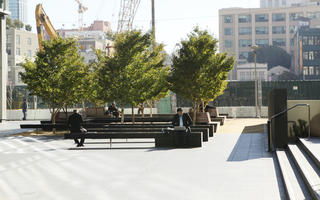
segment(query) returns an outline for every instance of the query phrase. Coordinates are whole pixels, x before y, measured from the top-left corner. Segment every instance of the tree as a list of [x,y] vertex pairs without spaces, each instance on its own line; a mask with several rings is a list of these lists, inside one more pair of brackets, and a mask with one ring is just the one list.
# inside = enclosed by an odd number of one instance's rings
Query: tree
[[43,101],[47,104],[50,109],[52,122],[55,123],[55,115],[64,107],[69,106],[80,101],[82,95],[84,82],[83,81],[88,72],[87,66],[83,62],[83,58],[79,55],[77,47],[77,41],[73,39],[64,39],[57,37],[47,41],[42,42],[43,50],[37,52],[36,57],[34,62],[27,60],[22,66],[26,72],[20,73],[22,81],[27,84],[29,91],[34,95],[41,97]]
[[171,90],[181,96],[193,102],[194,111],[193,124],[196,120],[196,113],[199,109],[199,104],[207,102],[210,100],[213,101],[218,96],[222,94],[227,85],[228,72],[233,68],[234,62],[234,57],[228,57],[226,53],[217,53],[217,45],[218,41],[206,31],[201,30],[197,27],[188,35],[188,39],[181,41],[180,49],[178,50],[177,55],[173,55],[173,63],[169,79]]
[[115,54],[111,57],[105,56],[99,59],[104,63],[102,68],[98,72],[98,80],[102,90],[100,93],[105,102],[111,100],[116,102],[122,109],[122,123],[124,118],[124,106],[128,104],[132,105],[132,109],[140,103],[142,103],[152,96],[149,94],[157,90],[150,88],[156,88],[156,86],[159,82],[160,77],[156,76],[163,70],[164,62],[163,45],[153,44],[152,38],[150,33],[143,34],[140,30],[135,30],[113,35],[115,43],[114,42]]
[[20,29],[24,27],[24,25],[20,20],[16,19],[14,21],[13,19],[13,24],[16,29]]
[[[285,67],[289,69],[291,66],[291,57],[286,51],[279,47],[273,46],[265,46],[258,48],[256,56],[258,57],[256,59],[257,63],[267,63],[268,65],[268,69],[271,69],[272,67],[279,66],[279,65]],[[254,53],[252,52],[250,52],[248,56],[247,61],[253,63],[254,61]]]
[[32,26],[28,24],[26,25],[25,26],[25,30],[26,30],[31,32],[32,30]]
[[277,80],[299,80],[299,77],[297,75],[290,71],[285,71],[277,77]]

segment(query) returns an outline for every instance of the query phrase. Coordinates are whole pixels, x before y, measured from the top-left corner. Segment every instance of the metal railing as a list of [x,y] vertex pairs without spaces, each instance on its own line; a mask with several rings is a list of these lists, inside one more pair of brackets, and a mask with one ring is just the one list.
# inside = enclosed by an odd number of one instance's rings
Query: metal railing
[[271,130],[272,132],[272,120],[281,116],[285,114],[289,111],[297,107],[308,107],[308,124],[309,122],[308,131],[308,138],[310,138],[311,134],[310,111],[310,105],[308,104],[297,104],[293,106],[276,114],[272,116],[271,117],[268,121],[268,126],[267,124],[268,132],[268,151],[273,151],[273,140]]

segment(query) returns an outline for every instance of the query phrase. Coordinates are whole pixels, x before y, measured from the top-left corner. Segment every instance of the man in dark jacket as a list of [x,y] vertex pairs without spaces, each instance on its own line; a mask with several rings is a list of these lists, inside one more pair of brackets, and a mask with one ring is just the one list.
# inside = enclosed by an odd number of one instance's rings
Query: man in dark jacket
[[[82,128],[83,120],[81,115],[77,113],[77,110],[74,110],[72,115],[69,116],[67,125],[68,125],[70,132],[70,134],[75,133],[83,133]],[[78,139],[74,139],[74,140],[78,147],[84,146],[83,144],[85,140],[84,137],[82,137],[80,143]]]
[[26,120],[26,117],[27,113],[26,115],[28,106],[27,104],[27,100],[25,98],[23,101],[22,108],[23,116],[23,120]]
[[177,126],[189,128],[192,123],[192,121],[189,115],[190,114],[184,113],[183,112],[181,108],[179,108],[177,109],[177,113],[174,117],[172,121],[173,126]]

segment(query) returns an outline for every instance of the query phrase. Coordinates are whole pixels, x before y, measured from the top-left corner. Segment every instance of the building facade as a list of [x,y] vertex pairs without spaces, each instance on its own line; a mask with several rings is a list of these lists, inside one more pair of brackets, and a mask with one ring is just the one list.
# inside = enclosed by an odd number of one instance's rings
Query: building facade
[[13,85],[15,86],[20,85],[24,85],[20,78],[19,73],[23,70],[21,66],[21,63],[25,61],[26,57],[27,58],[32,60],[35,56],[36,52],[39,48],[37,34],[21,29],[22,30],[14,29],[11,29],[7,30],[7,41],[6,46],[8,57],[8,83]]
[[278,8],[283,7],[300,6],[305,6],[309,4],[309,5],[313,4],[317,4],[316,3],[309,0],[260,0],[260,8]]
[[[253,63],[245,63],[247,64],[238,65],[237,76],[239,81],[254,81],[255,79],[255,64]],[[266,81],[268,80],[268,68],[267,64],[265,64],[257,63],[256,66],[257,80]]]
[[11,16],[9,16],[13,19],[17,19],[24,23],[25,25],[27,22],[27,14],[28,6],[27,1],[29,0],[9,0],[9,11],[11,12]]
[[6,16],[10,13],[8,9],[8,2],[7,0],[4,0],[0,1],[0,122],[7,119],[6,114],[6,103],[7,99],[6,96],[7,90],[6,92],[7,76],[7,63],[6,42]]
[[301,17],[305,17],[310,19],[310,23],[315,27],[320,27],[320,6],[314,5],[309,6],[278,8],[230,8],[219,10],[219,47],[221,52],[228,52],[236,57],[236,64],[234,69],[230,74],[229,79],[233,80],[237,80],[237,65],[239,65],[247,63],[247,58],[252,45],[262,46],[267,45],[271,45],[280,47],[287,51],[291,55],[291,46],[293,46],[293,41],[291,40],[298,26],[298,19]]
[[293,56],[293,65],[295,73],[303,80],[313,80],[320,79],[320,28],[312,28],[305,26],[298,29],[293,39],[294,41],[294,46],[296,46]]

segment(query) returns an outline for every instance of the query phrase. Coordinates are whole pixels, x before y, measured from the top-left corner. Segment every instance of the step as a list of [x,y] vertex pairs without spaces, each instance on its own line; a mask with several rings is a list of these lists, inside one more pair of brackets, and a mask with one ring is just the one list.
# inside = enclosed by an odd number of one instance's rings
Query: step
[[298,140],[301,145],[301,146],[303,149],[310,157],[320,170],[320,138],[313,138],[307,139],[303,138],[299,138]]
[[316,166],[312,163],[310,159],[308,159],[298,146],[297,144],[289,144],[288,147],[289,152],[292,156],[294,161],[308,188],[313,198],[314,199],[318,199],[320,200],[320,179],[318,174],[316,170],[317,170]]
[[285,150],[278,150],[277,149],[276,154],[280,168],[280,169],[285,187],[286,192],[289,200],[298,200],[311,199],[310,195],[309,195],[305,186],[297,170],[289,157],[288,152],[287,154]]

